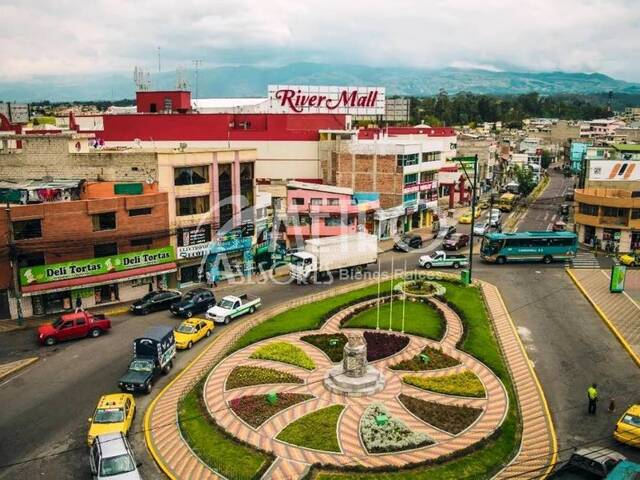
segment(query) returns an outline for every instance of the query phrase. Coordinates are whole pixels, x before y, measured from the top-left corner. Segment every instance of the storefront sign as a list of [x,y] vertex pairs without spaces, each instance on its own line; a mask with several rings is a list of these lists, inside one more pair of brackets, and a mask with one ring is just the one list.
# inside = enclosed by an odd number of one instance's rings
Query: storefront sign
[[20,282],[21,286],[45,283],[81,277],[92,276],[173,262],[175,258],[173,247],[168,246],[161,248],[138,252],[134,252],[112,256],[88,259],[30,267],[20,269]]
[[428,181],[426,182],[421,182],[419,185],[419,190],[422,191],[429,191],[438,188],[438,182],[436,181]]
[[208,253],[212,243],[210,242],[192,245],[186,246],[176,248],[177,256],[179,259],[194,258],[202,256]]
[[381,87],[356,87],[322,86],[278,85],[268,85],[270,111],[278,113],[338,113],[364,115],[385,115],[385,89]]
[[611,270],[610,293],[620,293],[624,291],[624,286],[627,267],[623,265],[613,265]]
[[223,253],[232,251],[250,249],[252,245],[252,237],[237,237],[235,238],[230,238],[224,239],[224,238],[214,242],[210,245],[210,253],[213,254]]
[[589,180],[625,181],[635,181],[640,180],[640,168],[638,168],[638,161],[617,161],[607,160],[601,161],[589,161]]

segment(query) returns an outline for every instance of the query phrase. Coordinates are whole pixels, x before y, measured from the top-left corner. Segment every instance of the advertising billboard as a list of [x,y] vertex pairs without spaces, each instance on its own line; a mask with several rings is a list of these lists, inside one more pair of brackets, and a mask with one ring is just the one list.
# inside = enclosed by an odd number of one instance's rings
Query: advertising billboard
[[626,272],[627,267],[623,265],[613,265],[611,270],[610,289],[610,293],[620,293],[624,291],[624,287]]
[[270,113],[331,113],[357,115],[385,115],[385,87],[347,86],[272,85],[268,85],[268,108]]
[[589,161],[589,180],[623,181],[635,181],[640,180],[640,168],[638,168],[638,161],[597,160],[599,161]]

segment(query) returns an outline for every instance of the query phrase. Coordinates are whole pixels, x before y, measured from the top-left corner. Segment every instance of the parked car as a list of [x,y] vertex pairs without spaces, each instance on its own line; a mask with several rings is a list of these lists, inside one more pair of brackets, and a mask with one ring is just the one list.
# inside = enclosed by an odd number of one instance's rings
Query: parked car
[[134,302],[130,307],[131,313],[146,315],[154,311],[164,310],[169,309],[172,304],[178,302],[181,298],[181,294],[179,291],[171,290],[161,290],[149,293],[140,299]]
[[138,470],[141,464],[136,462],[133,452],[125,436],[121,433],[109,433],[111,434],[100,435],[97,437],[90,450],[89,460],[91,473],[94,480],[142,480]]
[[171,370],[176,352],[175,337],[172,328],[167,326],[155,326],[147,329],[141,337],[134,340],[133,347],[133,358],[126,372],[119,380],[119,386],[122,391],[132,392],[137,391],[151,392],[154,378],[161,373],[167,374]]
[[556,232],[565,231],[567,226],[565,222],[563,221],[555,221],[552,227],[552,231]]
[[417,235],[405,235],[398,239],[395,243],[393,249],[397,251],[407,252],[411,249],[417,249],[422,247],[423,241],[421,236]]
[[489,232],[490,227],[488,222],[480,222],[482,223],[475,224],[474,227],[474,235],[478,235],[483,236],[487,233]]
[[614,438],[619,441],[626,444],[637,447],[640,447],[640,404],[634,404],[627,409],[616,424],[614,432]]
[[452,267],[456,269],[468,266],[468,258],[464,255],[450,255],[443,251],[436,251],[434,255],[425,255],[420,257],[418,262],[420,266],[427,269],[431,269],[433,267]]
[[37,329],[38,340],[41,345],[51,346],[58,342],[74,339],[87,337],[96,338],[111,328],[111,322],[104,314],[95,314],[85,311],[80,311],[76,313],[62,314],[55,322],[41,325]]
[[206,318],[217,323],[221,323],[228,324],[232,319],[247,313],[252,313],[261,306],[261,298],[248,294],[243,294],[239,296],[226,296],[215,306],[211,309],[207,311]]
[[174,315],[186,318],[191,318],[194,314],[203,313],[216,304],[216,300],[213,291],[203,288],[196,288],[185,293],[180,300],[174,303],[170,307],[170,312]]
[[205,337],[209,337],[215,326],[213,322],[209,320],[200,319],[196,318],[183,321],[174,331],[177,349],[191,349],[194,344]]
[[[470,224],[472,221],[472,213],[470,208],[469,210],[467,210],[459,217],[458,222],[461,224]],[[475,219],[479,218],[482,212],[479,208],[476,208],[475,213]]]
[[452,226],[448,226],[443,237],[445,240],[451,238],[451,236],[457,232],[457,230],[455,226],[451,225]]
[[613,450],[597,446],[592,446],[579,449],[572,454],[565,468],[569,470],[579,470],[604,479],[616,466],[620,462],[626,460],[625,456]]
[[640,265],[640,254],[637,252],[631,252],[633,253],[628,253],[620,255],[618,258],[621,264],[628,266],[632,266],[631,267]]
[[87,442],[90,447],[96,438],[100,435],[117,432],[127,435],[132,424],[136,408],[134,399],[131,394],[121,393],[105,395],[101,397],[94,413],[92,417],[88,419],[90,425],[87,437]]
[[450,238],[443,241],[443,250],[458,250],[463,247],[468,246],[470,238],[469,235],[461,233],[454,233]]

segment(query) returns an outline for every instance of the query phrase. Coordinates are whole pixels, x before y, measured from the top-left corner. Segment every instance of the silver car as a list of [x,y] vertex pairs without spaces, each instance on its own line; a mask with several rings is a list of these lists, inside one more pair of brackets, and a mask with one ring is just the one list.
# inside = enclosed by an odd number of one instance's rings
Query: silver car
[[126,438],[121,432],[98,435],[90,449],[90,467],[93,480],[143,480],[137,468],[142,464],[136,463],[132,450]]

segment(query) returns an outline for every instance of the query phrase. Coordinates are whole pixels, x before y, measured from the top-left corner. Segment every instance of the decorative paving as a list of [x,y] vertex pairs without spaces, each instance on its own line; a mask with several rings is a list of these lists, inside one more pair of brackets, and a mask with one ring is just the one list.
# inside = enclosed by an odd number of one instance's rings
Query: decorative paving
[[[240,439],[259,448],[273,453],[278,459],[266,475],[271,479],[297,478],[313,463],[330,464],[339,466],[360,465],[367,467],[398,466],[434,459],[468,447],[494,432],[503,422],[508,406],[508,399],[504,386],[490,369],[474,358],[455,348],[462,335],[462,324],[457,314],[445,304],[434,300],[436,307],[444,314],[446,329],[443,339],[439,342],[408,334],[409,344],[399,353],[371,363],[385,378],[385,388],[376,394],[360,397],[352,397],[331,392],[323,384],[325,373],[335,365],[321,350],[301,340],[301,336],[317,333],[331,334],[343,331],[365,331],[360,329],[340,329],[341,321],[364,307],[375,307],[376,300],[371,300],[349,307],[330,318],[320,330],[299,332],[260,341],[225,358],[210,374],[205,386],[205,402],[216,423]],[[410,359],[421,352],[426,345],[438,348],[461,363],[457,366],[433,371],[410,372],[422,376],[439,376],[470,370],[483,382],[487,398],[462,398],[422,390],[403,383],[402,376],[408,373],[388,368],[400,361]],[[436,443],[413,450],[381,454],[369,454],[365,449],[359,435],[360,419],[366,407],[376,402],[384,404],[390,415],[403,421],[410,429],[427,435]],[[284,443],[276,439],[280,431],[299,417],[334,404],[341,404],[346,406],[337,426],[337,436],[342,449],[340,453],[321,452]],[[451,405],[476,407],[484,411],[469,428],[456,435],[439,430],[409,413],[397,399],[401,393],[425,400]],[[247,395],[265,394],[269,392],[285,392],[311,394],[314,398],[278,413],[257,428],[251,427],[234,414],[230,408],[222,408],[233,399]],[[293,385],[289,384],[257,386],[225,390],[226,376],[238,365],[274,368],[294,374],[305,380],[304,384]],[[316,368],[310,371],[283,363],[249,358],[256,349],[273,341],[286,341],[304,350],[314,361]]]

